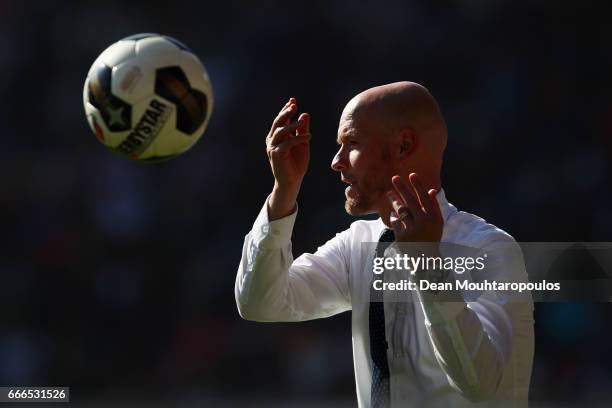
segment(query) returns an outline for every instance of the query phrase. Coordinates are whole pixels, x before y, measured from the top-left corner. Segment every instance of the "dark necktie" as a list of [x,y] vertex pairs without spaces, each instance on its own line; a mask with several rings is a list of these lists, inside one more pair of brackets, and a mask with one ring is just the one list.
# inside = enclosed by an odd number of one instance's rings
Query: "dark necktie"
[[[371,403],[371,408],[388,408],[390,405],[390,379],[387,352],[388,345],[385,332],[385,319],[383,298],[381,295],[377,301],[371,301],[369,307],[369,322],[370,350],[372,361]],[[394,232],[390,229],[385,229],[381,235],[376,250],[376,257],[383,257],[385,249],[395,240]]]

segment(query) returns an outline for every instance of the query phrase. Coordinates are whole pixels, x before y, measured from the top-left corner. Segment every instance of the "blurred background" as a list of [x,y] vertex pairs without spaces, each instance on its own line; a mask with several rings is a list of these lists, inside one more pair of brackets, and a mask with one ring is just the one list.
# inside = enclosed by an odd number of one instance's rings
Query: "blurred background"
[[[32,1],[0,0],[0,120],[3,142],[0,151],[0,196],[2,235],[0,266],[0,385],[70,385],[73,403],[187,406],[356,405],[349,314],[298,324],[261,324],[241,320],[235,305],[233,287],[243,241],[273,184],[263,142],[274,115],[291,95],[297,98],[299,110],[312,113],[312,160],[299,200],[300,210],[294,233],[294,253],[311,252],[352,221],[343,211],[344,187],[329,165],[336,150],[336,128],[342,108],[353,95],[371,86],[401,80],[421,82],[437,97],[448,123],[450,137],[442,183],[450,202],[509,231],[519,241],[612,241],[612,100],[611,96],[612,28],[608,2],[471,0],[362,2],[339,0],[237,2],[233,1]],[[141,31],[171,35],[188,44],[206,65],[214,86],[215,108],[208,130],[192,151],[166,163],[151,165],[129,162],[104,149],[88,128],[82,106],[82,87],[88,69],[99,53],[116,40]],[[612,356],[607,350],[612,338],[610,305],[605,303],[536,304],[536,353],[531,391],[534,406],[605,405],[611,396]]]

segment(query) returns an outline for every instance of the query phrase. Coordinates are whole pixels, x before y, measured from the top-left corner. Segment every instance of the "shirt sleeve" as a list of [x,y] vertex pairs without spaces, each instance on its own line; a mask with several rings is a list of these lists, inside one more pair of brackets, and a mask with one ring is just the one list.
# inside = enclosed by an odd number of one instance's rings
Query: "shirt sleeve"
[[[437,361],[446,374],[450,385],[471,401],[484,401],[492,397],[496,392],[513,350],[513,336],[530,330],[533,319],[524,319],[526,315],[532,316],[533,306],[530,294],[526,293],[512,299],[500,295],[495,291],[468,294],[459,292],[459,297],[471,300],[451,302],[443,302],[432,300],[430,293],[418,292],[426,319],[425,323]],[[490,246],[488,251],[489,259],[486,270],[488,281],[527,282],[523,259],[517,244],[512,240],[499,246]]]
[[302,321],[330,316],[350,309],[350,293],[349,288],[347,231],[338,234],[318,249],[314,254],[306,253],[294,260],[292,255],[291,236],[298,209],[292,214],[281,219],[269,221],[266,201],[251,230],[245,238],[241,260],[238,270],[235,285],[235,298],[240,315],[247,320],[264,321]]

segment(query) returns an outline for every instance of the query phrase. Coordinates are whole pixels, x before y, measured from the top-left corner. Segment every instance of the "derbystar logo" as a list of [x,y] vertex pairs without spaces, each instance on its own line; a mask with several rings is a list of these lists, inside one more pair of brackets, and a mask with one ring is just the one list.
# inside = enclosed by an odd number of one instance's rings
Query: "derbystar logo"
[[116,149],[121,153],[126,155],[130,158],[135,159],[139,157],[150,145],[155,139],[161,129],[167,121],[172,111],[171,106],[153,98],[150,103],[147,109],[134,129],[129,134],[126,138]]

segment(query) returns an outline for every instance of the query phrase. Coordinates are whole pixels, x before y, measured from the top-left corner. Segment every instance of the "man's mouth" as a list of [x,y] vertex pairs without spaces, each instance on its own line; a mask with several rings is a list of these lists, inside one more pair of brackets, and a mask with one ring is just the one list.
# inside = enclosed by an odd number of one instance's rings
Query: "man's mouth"
[[352,199],[356,198],[357,194],[358,194],[357,183],[358,182],[342,177],[342,182],[349,185],[345,188],[345,195],[347,199]]
[[342,178],[341,177],[341,181],[344,183],[349,184],[347,185],[352,186],[357,183],[353,181],[348,179]]

